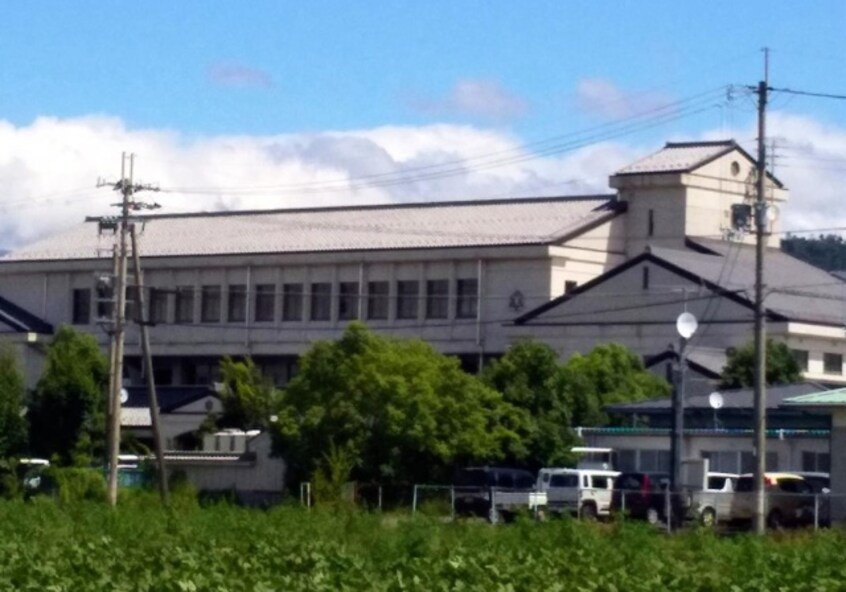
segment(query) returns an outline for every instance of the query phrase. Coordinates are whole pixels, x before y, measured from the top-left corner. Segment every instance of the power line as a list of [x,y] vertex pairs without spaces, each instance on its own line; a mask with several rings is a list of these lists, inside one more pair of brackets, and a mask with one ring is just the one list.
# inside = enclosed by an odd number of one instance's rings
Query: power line
[[846,100],[846,95],[827,93],[804,91],[797,90],[786,88],[770,88],[771,91],[811,97],[835,99],[840,100]]

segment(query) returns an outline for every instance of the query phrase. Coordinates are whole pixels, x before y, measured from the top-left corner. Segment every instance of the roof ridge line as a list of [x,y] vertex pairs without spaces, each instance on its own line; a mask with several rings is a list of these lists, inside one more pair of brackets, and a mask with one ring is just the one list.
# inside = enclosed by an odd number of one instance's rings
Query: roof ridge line
[[[322,212],[330,212],[383,210],[446,207],[501,205],[527,203],[558,202],[599,200],[604,199],[610,202],[617,201],[617,194],[591,194],[587,195],[519,197],[500,198],[492,199],[438,201],[348,205],[334,206],[260,209],[186,212],[145,215],[135,218],[142,221],[149,220],[173,218],[245,216],[268,214],[296,214]],[[102,217],[87,216],[83,222],[98,222]]]

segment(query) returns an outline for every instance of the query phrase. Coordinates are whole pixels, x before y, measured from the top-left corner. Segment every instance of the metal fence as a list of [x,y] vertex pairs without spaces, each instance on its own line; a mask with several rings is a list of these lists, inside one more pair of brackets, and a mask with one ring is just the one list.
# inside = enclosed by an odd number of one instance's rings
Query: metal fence
[[[352,501],[361,508],[373,511],[403,510],[452,520],[464,515],[475,515],[498,523],[504,516],[523,512],[541,519],[554,519],[563,515],[586,520],[622,520],[643,521],[668,532],[696,527],[714,528],[723,531],[740,531],[751,528],[754,518],[755,496],[753,492],[697,491],[672,492],[667,489],[641,490],[580,489],[543,492],[430,484],[388,487],[377,484],[354,484]],[[835,519],[846,520],[846,494],[773,492],[765,495],[765,518],[770,529],[803,528],[820,529],[831,525]],[[309,509],[314,502],[310,483],[300,485],[300,503]]]

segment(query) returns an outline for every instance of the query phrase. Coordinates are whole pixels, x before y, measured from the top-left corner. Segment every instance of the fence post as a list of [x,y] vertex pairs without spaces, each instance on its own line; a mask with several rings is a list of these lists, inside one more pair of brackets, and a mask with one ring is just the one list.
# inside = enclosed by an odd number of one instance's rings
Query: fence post
[[451,484],[450,489],[451,511],[450,516],[453,521],[455,520],[455,488]]
[[672,513],[671,502],[671,494],[669,486],[665,491],[665,510],[666,528],[668,533],[672,533],[672,518],[671,511]]
[[412,511],[412,513],[413,517],[416,513],[418,496],[418,486],[419,485],[415,484],[413,490]]
[[626,506],[626,491],[625,489],[621,489],[621,513],[622,513],[624,518],[625,518]]
[[819,494],[814,493],[814,529],[816,532],[819,528]]

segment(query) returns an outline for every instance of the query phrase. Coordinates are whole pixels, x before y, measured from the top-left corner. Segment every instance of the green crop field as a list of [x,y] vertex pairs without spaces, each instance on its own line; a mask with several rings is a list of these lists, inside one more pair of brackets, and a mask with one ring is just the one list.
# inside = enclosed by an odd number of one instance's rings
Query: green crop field
[[724,592],[762,590],[840,590],[846,587],[845,537],[841,532],[797,533],[759,539],[747,535],[721,539],[706,531],[667,536],[639,524],[585,524],[570,520],[492,526],[479,522],[450,523],[423,517],[279,508],[268,512],[240,509],[223,505],[200,509],[189,502],[167,513],[148,500],[128,500],[115,512],[98,503],[60,506],[50,500],[0,503],[0,590],[67,591],[202,591],[443,590],[625,591],[629,592],[671,590]]

